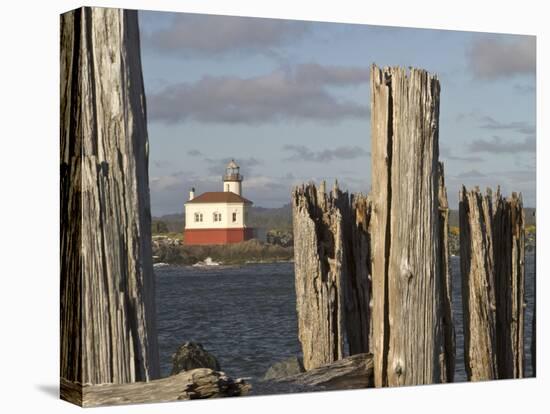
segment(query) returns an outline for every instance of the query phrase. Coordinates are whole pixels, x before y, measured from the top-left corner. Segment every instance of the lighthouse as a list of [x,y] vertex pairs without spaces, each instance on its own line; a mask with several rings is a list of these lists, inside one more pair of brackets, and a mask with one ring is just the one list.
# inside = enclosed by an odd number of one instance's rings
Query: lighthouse
[[241,196],[242,190],[242,182],[243,178],[239,171],[240,167],[236,164],[234,160],[230,160],[232,161],[227,165],[225,174],[222,178],[225,193],[226,192],[231,192]]
[[228,164],[222,177],[222,192],[206,192],[196,196],[194,187],[189,193],[189,198],[185,205],[185,216],[184,245],[203,245],[237,243],[253,238],[253,229],[247,226],[248,212],[253,203],[242,196],[242,187],[243,177],[240,173],[240,166],[232,159]]

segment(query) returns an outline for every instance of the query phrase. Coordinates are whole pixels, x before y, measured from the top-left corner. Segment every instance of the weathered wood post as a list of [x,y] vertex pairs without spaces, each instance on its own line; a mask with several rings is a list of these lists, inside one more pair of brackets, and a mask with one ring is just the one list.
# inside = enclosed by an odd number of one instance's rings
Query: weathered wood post
[[463,186],[460,196],[459,212],[460,216],[460,240],[465,348],[465,361],[468,378],[473,381],[494,379],[519,378],[524,377],[524,324],[525,234],[524,215],[521,196],[514,193],[507,199],[503,198],[498,189],[493,200],[492,193],[488,188],[486,196],[482,196],[477,188],[468,192]]
[[[532,324],[531,347],[531,359],[532,373],[533,377],[537,377],[537,370],[536,359],[537,355],[536,344],[536,310],[537,306],[536,305],[537,301],[536,298],[536,281],[535,279],[534,298],[534,302],[533,313]],[[535,261],[535,276],[536,274],[536,260]],[[536,258],[536,252],[534,257]]]
[[446,354],[443,321],[442,286],[446,276],[440,220],[438,149],[439,94],[440,88],[437,78],[423,70],[395,68],[380,69],[373,65],[371,69],[372,207],[372,245],[373,343],[375,362],[374,370],[376,386],[428,384],[449,380],[452,373],[442,372],[447,366],[446,360],[453,357]]
[[525,221],[521,195],[514,193],[507,199],[501,196],[499,189],[495,198],[493,217],[494,256],[496,304],[496,329],[498,377],[502,379],[507,378],[524,378],[524,342],[525,254]]
[[491,193],[488,189],[484,197],[477,188],[468,192],[463,185],[459,195],[460,249],[460,264],[462,280],[462,292],[464,335],[464,360],[468,380],[473,381],[496,379],[498,374],[496,352],[496,304],[494,280],[494,268],[493,237],[491,226],[493,213],[492,208]]
[[452,276],[450,271],[449,258],[449,209],[444,176],[444,167],[442,162],[438,163],[439,173],[439,187],[438,191],[441,246],[440,250],[441,258],[440,260],[441,268],[440,274],[442,278],[440,288],[442,311],[442,319],[444,339],[444,350],[445,360],[440,362],[446,365],[442,371],[442,382],[452,382],[454,378],[456,355],[455,345],[456,341],[453,321],[452,304]]
[[[126,383],[153,379],[159,377],[159,366],[155,320],[155,290],[151,249],[151,225],[148,174],[148,146],[145,99],[141,67],[137,11],[85,7],[63,14],[61,21],[61,237],[61,377],[67,382],[77,384]],[[72,401],[79,402],[78,391]]]
[[[536,260],[537,254],[537,249],[536,240],[535,238],[534,261],[534,283],[533,302],[534,300],[533,309],[532,327],[531,344],[531,359],[532,373],[533,377],[536,377],[536,342],[536,324],[537,302],[537,288],[536,290],[537,282],[536,278],[537,272]],[[536,210],[533,214],[536,218]]]
[[371,297],[370,252],[370,236],[369,231],[371,211],[370,201],[365,194],[351,194],[351,213],[343,215],[350,218],[350,222],[345,225],[345,237],[346,253],[348,254],[347,265],[348,272],[345,276],[345,306],[346,334],[350,355],[370,352],[370,344],[371,324],[370,320],[372,312],[370,308]]
[[313,183],[293,189],[292,195],[295,271],[295,280],[297,303],[298,329],[299,339],[302,345],[304,368],[309,370],[340,359],[344,356],[344,302],[345,298],[343,276],[346,271],[346,254],[344,244],[344,218],[342,212],[350,210],[345,206],[349,202],[347,193],[342,193],[336,185],[330,194],[326,194],[324,181],[317,190]]

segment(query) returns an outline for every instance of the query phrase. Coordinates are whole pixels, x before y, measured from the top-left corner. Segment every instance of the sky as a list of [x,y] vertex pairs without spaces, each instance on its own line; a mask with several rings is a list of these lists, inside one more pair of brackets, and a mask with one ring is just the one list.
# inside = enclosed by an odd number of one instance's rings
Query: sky
[[371,64],[422,68],[438,75],[441,84],[439,145],[451,208],[457,208],[460,186],[485,188],[500,185],[503,193],[522,192],[525,207],[535,206],[536,88],[535,36],[435,30],[351,24],[161,12],[139,11],[143,72],[146,92],[150,154],[150,185],[153,216],[182,212],[191,186],[199,193],[222,190],[221,176],[228,161],[234,157],[244,174],[243,195],[257,206],[276,207],[289,203],[291,188],[304,182],[326,180],[329,185],[336,179],[343,190],[367,193],[370,189],[370,107],[369,73]]

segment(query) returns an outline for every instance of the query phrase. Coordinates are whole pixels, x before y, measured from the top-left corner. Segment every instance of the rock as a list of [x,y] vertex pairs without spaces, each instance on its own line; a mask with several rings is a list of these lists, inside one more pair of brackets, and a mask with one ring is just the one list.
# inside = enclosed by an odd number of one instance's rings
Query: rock
[[286,230],[269,230],[266,235],[266,242],[270,244],[277,245],[284,247],[293,247],[293,232]]
[[277,362],[269,368],[264,376],[264,380],[271,380],[286,377],[293,375],[299,374],[304,372],[303,362],[301,358],[293,356],[282,361]]
[[220,366],[218,360],[213,355],[206,351],[200,343],[190,342],[184,342],[172,356],[173,367],[172,370],[171,375],[177,374],[183,371],[186,371],[198,368],[209,368],[216,371],[220,371]]
[[280,382],[293,383],[299,385],[321,387],[325,389],[332,390],[366,388],[374,386],[374,368],[373,355],[369,353],[358,354],[342,359],[336,361],[305,372],[281,378],[275,379],[276,382]]

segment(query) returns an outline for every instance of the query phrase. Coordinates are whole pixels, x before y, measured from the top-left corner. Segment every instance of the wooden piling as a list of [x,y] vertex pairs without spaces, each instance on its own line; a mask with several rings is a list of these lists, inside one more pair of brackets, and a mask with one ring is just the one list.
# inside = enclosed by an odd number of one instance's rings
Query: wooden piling
[[345,356],[369,352],[370,320],[370,237],[369,233],[370,203],[367,196],[358,193],[349,197],[347,192],[342,192],[336,185],[328,195],[323,181],[318,189],[311,183],[294,189],[292,195],[296,293],[299,336],[304,357],[304,369],[309,370],[339,360]]
[[[531,347],[531,361],[532,373],[533,377],[537,377],[537,366],[536,359],[537,355],[536,344],[536,312],[537,308],[536,303],[536,281],[535,279],[534,298],[534,302],[533,313],[532,324]],[[535,275],[536,273],[536,259],[535,261]],[[535,255],[536,258],[536,252]]]
[[438,163],[439,175],[439,183],[438,194],[439,204],[440,246],[439,251],[441,255],[440,261],[441,269],[439,273],[441,278],[440,283],[440,289],[441,319],[444,338],[444,351],[440,360],[441,368],[441,382],[453,382],[454,378],[456,354],[456,342],[452,309],[452,278],[449,261],[449,209],[444,174],[444,168],[443,163]]
[[345,298],[343,276],[347,272],[343,230],[344,222],[343,211],[348,211],[348,194],[341,192],[337,186],[327,195],[323,181],[318,190],[313,183],[294,188],[292,195],[295,269],[295,280],[299,339],[302,347],[304,368],[308,370],[339,360],[344,356],[344,302]]
[[371,300],[370,235],[369,231],[371,211],[370,201],[366,195],[358,193],[350,195],[350,213],[343,216],[351,219],[345,225],[345,238],[346,252],[348,256],[347,263],[348,272],[345,276],[345,305],[346,335],[350,355],[370,352],[371,320]]
[[440,220],[438,150],[439,93],[440,87],[437,78],[423,70],[395,68],[380,69],[372,65],[371,72],[372,208],[372,246],[373,344],[375,381],[376,387],[438,383],[451,377],[451,373],[441,372],[447,368],[446,360],[453,357],[446,354],[443,324],[442,285],[446,277]]
[[151,226],[148,169],[148,144],[145,101],[141,64],[137,11],[84,7],[61,15],[61,157],[61,357],[62,397],[69,399],[62,384],[71,383],[81,390],[81,384],[122,383],[151,380],[159,376],[159,366],[155,314],[155,291],[151,247]]
[[496,326],[498,375],[499,379],[524,377],[524,351],[525,269],[525,221],[521,195],[514,193],[507,199],[503,198],[498,189],[494,202],[493,223],[495,278],[496,306]]
[[492,192],[488,189],[486,195],[481,195],[478,188],[469,192],[463,187],[460,193],[459,213],[460,217],[460,243],[465,346],[465,362],[468,379],[472,381],[496,379],[519,378],[524,377],[524,361],[525,257],[525,222],[521,196],[514,193],[506,200],[498,189],[493,199]]
[[[531,324],[531,367],[533,371],[533,377],[537,377],[537,247],[535,242],[535,251],[533,252],[534,264],[533,262],[535,276],[533,281],[534,285],[533,292],[533,318]],[[537,213],[533,213],[533,217],[534,215]]]
[[463,185],[459,197],[460,247],[460,263],[462,282],[463,319],[464,331],[464,360],[468,380],[473,381],[496,379],[498,375],[496,352],[496,306],[494,272],[493,236],[491,227],[492,219],[492,195],[488,189],[486,195],[480,194],[479,187],[469,192]]

